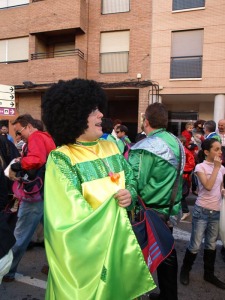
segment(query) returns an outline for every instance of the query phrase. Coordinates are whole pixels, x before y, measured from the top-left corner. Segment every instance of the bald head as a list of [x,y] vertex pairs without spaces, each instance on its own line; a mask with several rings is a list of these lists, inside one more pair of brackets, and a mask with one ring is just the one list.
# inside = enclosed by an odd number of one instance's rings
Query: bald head
[[221,119],[220,121],[219,119],[218,126],[218,130],[220,134],[225,134],[225,119]]

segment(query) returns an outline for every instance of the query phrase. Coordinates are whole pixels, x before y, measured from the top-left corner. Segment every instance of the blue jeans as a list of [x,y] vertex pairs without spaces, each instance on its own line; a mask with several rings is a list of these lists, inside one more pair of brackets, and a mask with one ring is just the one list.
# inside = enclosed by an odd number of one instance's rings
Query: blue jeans
[[205,238],[204,247],[204,249],[211,250],[215,250],[216,248],[216,242],[218,237],[219,231],[219,224],[220,212],[218,211],[209,210],[199,206],[195,205],[193,210],[192,223],[192,229],[190,241],[188,248],[190,252],[194,254],[198,252],[201,246],[201,245],[203,238]]
[[14,233],[16,240],[16,242],[12,249],[13,253],[13,260],[12,265],[8,274],[6,274],[6,277],[14,278],[19,263],[22,257],[23,256],[39,222],[43,222],[43,207],[44,201],[36,202],[30,203],[26,202],[22,202],[19,208],[18,214],[18,218],[15,229]]

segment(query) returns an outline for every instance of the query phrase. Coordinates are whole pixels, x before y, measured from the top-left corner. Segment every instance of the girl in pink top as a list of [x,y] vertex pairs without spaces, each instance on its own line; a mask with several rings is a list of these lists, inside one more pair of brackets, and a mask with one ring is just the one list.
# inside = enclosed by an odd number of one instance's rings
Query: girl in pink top
[[200,249],[203,238],[205,238],[204,247],[204,254],[203,258],[204,262],[204,280],[209,282],[221,289],[225,289],[225,284],[214,275],[214,267],[216,255],[216,242],[218,237],[219,231],[220,203],[222,186],[223,182],[223,177],[225,173],[225,169],[222,165],[222,155],[221,144],[218,140],[211,138],[203,141],[202,148],[199,153],[199,160],[201,163],[197,164],[195,168],[195,173],[198,179],[199,189],[198,197],[193,210],[192,223],[192,232],[188,248],[187,248],[181,269],[180,278],[180,282],[185,285],[189,285],[189,273],[191,269],[198,252]]

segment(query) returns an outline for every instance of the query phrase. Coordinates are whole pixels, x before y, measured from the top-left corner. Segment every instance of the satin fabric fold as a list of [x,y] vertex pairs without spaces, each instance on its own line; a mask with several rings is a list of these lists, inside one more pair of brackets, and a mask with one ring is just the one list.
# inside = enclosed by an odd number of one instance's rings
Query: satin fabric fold
[[[47,165],[45,184],[45,216],[44,220],[45,228],[45,244],[47,256],[50,268],[45,300],[112,300],[116,299],[121,300],[131,300],[156,287],[146,264],[139,246],[133,232],[125,209],[118,206],[117,202],[113,197],[114,191],[108,189],[108,198],[104,200],[102,204],[95,209],[86,201],[81,192],[82,188],[77,184],[77,180],[72,178],[70,172],[74,172],[69,165],[70,160],[64,160],[63,164],[67,165],[68,169],[59,167],[63,163],[58,161],[57,166],[53,158],[54,155],[50,155]],[[101,194],[102,185],[101,181],[95,180],[96,186],[93,192]]]

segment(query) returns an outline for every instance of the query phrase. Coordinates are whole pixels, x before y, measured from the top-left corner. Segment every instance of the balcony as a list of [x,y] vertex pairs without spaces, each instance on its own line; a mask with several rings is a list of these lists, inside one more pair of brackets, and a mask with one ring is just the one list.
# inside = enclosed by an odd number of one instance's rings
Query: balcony
[[84,33],[87,27],[87,5],[85,0],[73,0],[75,1],[67,0],[61,0],[55,1],[54,6],[52,1],[48,0],[43,1],[33,1],[29,6],[29,15],[31,16],[29,22],[29,30],[31,34],[56,31],[67,29],[72,29],[80,31]]
[[71,50],[63,50],[51,52],[47,52],[37,53],[31,54],[31,60],[41,59],[52,58],[58,57],[73,56],[78,56],[83,59],[84,57],[84,53],[78,49],[75,49]]
[[29,66],[29,70],[26,78],[33,82],[40,83],[52,82],[56,82],[61,79],[68,80],[76,77],[82,78],[86,78],[86,62],[83,58],[83,54],[80,50],[77,54],[71,55],[64,55],[57,53],[59,56],[49,57],[49,53],[35,53],[32,55],[32,59],[28,62]]

